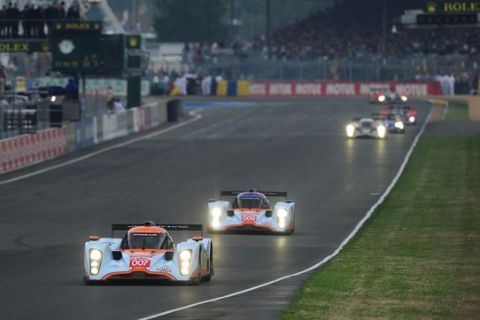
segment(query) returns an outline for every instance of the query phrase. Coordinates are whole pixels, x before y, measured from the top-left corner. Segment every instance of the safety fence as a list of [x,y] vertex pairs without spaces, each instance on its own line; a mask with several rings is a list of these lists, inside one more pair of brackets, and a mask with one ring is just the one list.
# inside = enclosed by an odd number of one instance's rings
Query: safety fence
[[393,89],[397,92],[411,96],[426,96],[441,95],[441,89],[440,85],[437,81],[413,82],[400,82],[394,81],[388,82],[372,82],[350,81],[345,82],[339,81],[245,81],[219,81],[217,85],[216,92],[216,96],[230,96],[273,97],[310,97],[333,96],[360,96],[367,95],[372,88],[380,88]]
[[26,134],[6,139],[0,141],[0,174],[9,172],[51,159],[56,158],[70,152],[81,149],[90,147],[97,144],[134,133],[141,132],[158,126],[167,121],[167,100],[161,100],[148,105],[130,109],[126,111],[113,114],[107,114],[87,118],[80,122],[68,124],[61,128],[53,128],[39,131],[32,134]]

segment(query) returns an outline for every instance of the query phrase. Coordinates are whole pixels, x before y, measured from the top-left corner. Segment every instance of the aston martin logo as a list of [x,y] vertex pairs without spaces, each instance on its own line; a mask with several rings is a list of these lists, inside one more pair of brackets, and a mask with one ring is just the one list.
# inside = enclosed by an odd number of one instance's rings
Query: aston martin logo
[[427,9],[428,13],[436,13],[437,9],[437,4],[434,2],[428,2],[427,5]]

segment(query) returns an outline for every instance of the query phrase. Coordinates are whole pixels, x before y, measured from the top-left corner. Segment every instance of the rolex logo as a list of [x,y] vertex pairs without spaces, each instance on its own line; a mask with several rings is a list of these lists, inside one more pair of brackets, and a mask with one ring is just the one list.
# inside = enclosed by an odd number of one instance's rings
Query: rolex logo
[[132,48],[137,48],[138,46],[138,42],[139,38],[137,37],[129,37],[128,40],[129,46]]
[[437,4],[434,2],[428,2],[427,5],[427,9],[428,13],[436,13],[437,9]]

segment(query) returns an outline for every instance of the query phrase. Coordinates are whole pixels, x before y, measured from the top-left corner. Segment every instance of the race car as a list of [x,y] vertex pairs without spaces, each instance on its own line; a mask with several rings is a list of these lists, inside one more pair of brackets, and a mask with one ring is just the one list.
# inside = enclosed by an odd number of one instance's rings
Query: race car
[[210,200],[208,204],[208,228],[210,232],[260,232],[280,234],[290,234],[294,232],[295,226],[295,203],[289,200],[279,201],[272,207],[267,197],[287,197],[287,192],[257,191],[254,188],[247,191],[221,191],[219,195],[224,196],[234,197],[232,201],[218,200]]
[[378,116],[382,117],[385,124],[389,133],[405,133],[405,125],[404,118],[400,115],[399,114],[382,111],[378,114],[373,114],[374,116]]
[[372,103],[405,103],[408,101],[408,97],[404,94],[398,93],[395,91],[391,89],[379,88],[372,88],[369,92],[369,102]]
[[364,117],[360,118],[354,118],[346,127],[346,134],[348,138],[367,137],[383,139],[387,137],[387,129],[385,124],[382,118],[374,117]]
[[407,123],[412,125],[416,125],[417,121],[417,112],[415,107],[411,105],[409,106],[404,106],[402,110],[402,111],[404,115],[407,120]]
[[416,125],[417,116],[417,112],[415,107],[411,105],[406,106],[402,106],[388,105],[390,106],[385,106],[384,110],[381,113],[397,114],[404,118],[405,125],[406,124]]
[[[112,224],[112,233],[111,237],[90,236],[84,247],[84,281],[88,284],[104,282],[119,279],[133,279],[166,280],[170,282],[176,282],[192,284],[198,284],[203,280],[210,280],[213,274],[213,257],[212,240],[202,236],[203,225],[161,224],[157,225],[152,222],[148,221],[143,224]],[[167,230],[188,231],[200,231],[200,235],[188,239],[175,245]],[[113,238],[114,231],[127,231],[122,238]]]

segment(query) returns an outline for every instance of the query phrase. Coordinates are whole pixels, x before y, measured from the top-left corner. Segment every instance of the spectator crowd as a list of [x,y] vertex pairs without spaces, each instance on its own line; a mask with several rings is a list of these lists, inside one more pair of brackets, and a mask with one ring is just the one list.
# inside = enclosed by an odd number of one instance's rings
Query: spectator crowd
[[36,3],[28,3],[21,9],[16,2],[10,2],[0,8],[0,38],[42,38],[49,34],[53,23],[60,20],[76,21],[81,19],[80,6],[76,3],[67,8],[64,1],[53,0],[51,4],[47,6],[43,6]]

